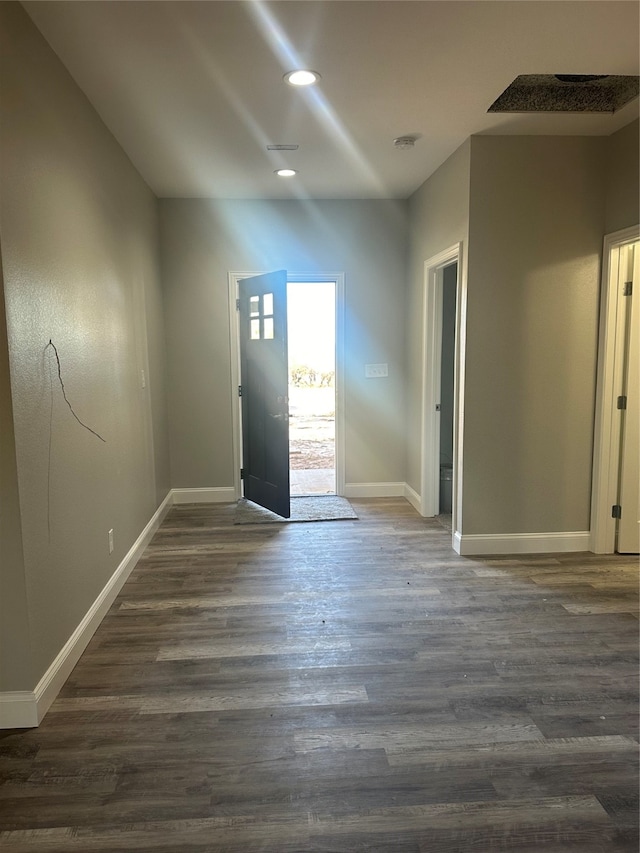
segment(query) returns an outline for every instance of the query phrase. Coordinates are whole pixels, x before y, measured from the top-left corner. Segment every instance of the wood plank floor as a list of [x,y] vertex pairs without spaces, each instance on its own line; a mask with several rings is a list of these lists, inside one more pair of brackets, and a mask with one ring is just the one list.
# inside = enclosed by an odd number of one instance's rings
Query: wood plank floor
[[360,520],[306,524],[233,526],[233,505],[174,506],[38,730],[4,732],[0,738],[0,846],[5,853],[126,853],[130,851],[268,853],[371,851],[375,853],[561,853],[638,852],[638,558],[584,554],[462,559],[450,549],[450,537],[436,521],[421,519],[404,499],[352,501]]

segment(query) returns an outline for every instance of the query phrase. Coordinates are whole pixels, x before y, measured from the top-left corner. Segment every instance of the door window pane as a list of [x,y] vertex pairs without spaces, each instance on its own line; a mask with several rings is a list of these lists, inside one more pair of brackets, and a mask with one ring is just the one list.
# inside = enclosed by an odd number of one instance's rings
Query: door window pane
[[264,319],[264,339],[274,339],[274,321],[273,317],[269,317]]
[[263,312],[264,316],[272,316],[274,312],[273,307],[273,293],[265,293],[263,297]]
[[260,340],[260,319],[251,319],[250,336],[252,340]]
[[259,296],[250,296],[250,316],[254,317],[259,316]]

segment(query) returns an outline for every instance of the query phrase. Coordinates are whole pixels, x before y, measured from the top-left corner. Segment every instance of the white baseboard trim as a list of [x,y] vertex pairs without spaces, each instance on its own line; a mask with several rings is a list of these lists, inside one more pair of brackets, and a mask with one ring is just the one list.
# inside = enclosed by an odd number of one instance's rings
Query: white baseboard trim
[[346,483],[344,489],[344,496],[348,498],[402,497],[405,496],[405,482],[379,482],[377,483]]
[[590,531],[582,532],[565,532],[510,534],[493,534],[462,535],[456,531],[453,540],[454,550],[459,554],[465,556],[499,554],[524,554],[566,552],[579,552],[588,551],[590,547]]
[[0,694],[0,729],[27,728],[35,727],[39,724],[37,704],[34,691],[6,691]]
[[172,504],[172,496],[169,492],[68,640],[58,654],[36,686],[35,690],[0,694],[0,728],[30,728],[39,724],[70,674],[131,572],[137,561],[157,530]]
[[422,503],[420,495],[411,487],[405,483],[404,486],[404,496],[409,502],[415,508],[417,512],[421,514],[422,510]]
[[212,487],[210,488],[179,488],[171,490],[172,499],[174,504],[203,503],[234,502],[238,499],[234,487]]

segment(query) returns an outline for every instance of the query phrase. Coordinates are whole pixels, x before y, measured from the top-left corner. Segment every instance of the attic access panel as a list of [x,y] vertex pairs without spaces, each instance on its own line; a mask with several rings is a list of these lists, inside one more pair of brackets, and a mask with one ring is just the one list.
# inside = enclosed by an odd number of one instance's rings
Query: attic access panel
[[615,112],[640,94],[640,76],[608,75],[534,74],[532,75],[519,75],[495,101],[489,108],[488,112],[512,113],[557,112]]

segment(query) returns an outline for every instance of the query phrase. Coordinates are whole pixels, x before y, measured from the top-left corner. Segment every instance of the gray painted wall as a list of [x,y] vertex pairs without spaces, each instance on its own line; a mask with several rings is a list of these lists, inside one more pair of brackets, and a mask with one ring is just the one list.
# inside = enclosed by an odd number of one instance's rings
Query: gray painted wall
[[0,690],[28,690],[33,686],[32,665],[29,630],[18,486],[8,352],[3,277],[0,263],[0,567]]
[[[232,408],[238,401],[231,387],[228,272],[282,269],[299,272],[343,271],[346,276],[346,414],[346,482],[404,482],[405,466],[404,421],[404,326],[407,234],[406,203],[390,201],[212,201],[160,200],[163,283],[165,287],[172,483],[174,487],[228,487],[233,486]],[[364,364],[388,362],[388,379],[364,380]]]
[[605,219],[605,232],[608,234],[640,223],[640,179],[639,175],[640,159],[640,143],[639,136],[640,120],[636,120],[607,139],[607,185]]
[[[0,46],[3,111],[0,231],[2,243],[8,341],[25,574],[20,579],[18,542],[14,543],[15,589],[24,582],[32,660],[30,677],[21,678],[11,670],[2,689],[33,688],[86,613],[169,489],[169,475],[163,389],[163,336],[157,250],[157,201],[18,3],[0,3]],[[79,417],[107,440],[103,444],[75,421],[63,401],[51,352],[45,349],[50,338],[58,346],[67,393]],[[20,615],[13,644],[25,633],[25,613]],[[107,531],[115,529],[115,552],[109,556]],[[147,371],[147,388],[141,389],[141,369]],[[9,392],[3,387],[3,405]]]
[[471,177],[467,312],[463,534],[588,531],[596,367],[600,258],[604,226],[604,139],[568,137],[477,137],[471,139]]
[[466,314],[460,319],[466,331],[465,422],[462,439],[464,447],[462,533],[471,534],[583,531],[589,528],[590,479],[595,390],[600,262],[603,234],[638,223],[638,124],[637,120],[608,138],[472,137],[410,198],[410,257],[407,302],[407,483],[420,491],[420,419],[424,260],[463,240],[462,281],[467,284]]
[[405,318],[407,394],[406,428],[407,456],[406,482],[419,494],[421,470],[421,410],[422,388],[424,264],[426,260],[459,242],[463,243],[460,279],[465,282],[469,218],[470,141],[469,139],[409,198],[410,234],[407,309]]

